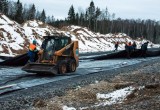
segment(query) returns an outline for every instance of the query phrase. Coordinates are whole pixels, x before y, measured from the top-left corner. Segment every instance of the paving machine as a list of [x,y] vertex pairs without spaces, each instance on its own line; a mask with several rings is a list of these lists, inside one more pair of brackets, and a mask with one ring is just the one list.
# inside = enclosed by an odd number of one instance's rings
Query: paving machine
[[75,72],[77,67],[78,67],[79,63],[79,52],[78,41],[72,41],[70,37],[59,35],[61,36],[57,36],[58,35],[54,36],[44,36],[44,40],[42,44],[42,48],[39,53],[38,58],[36,62],[28,63],[21,69],[28,72],[29,72],[41,74],[64,74],[68,72]]

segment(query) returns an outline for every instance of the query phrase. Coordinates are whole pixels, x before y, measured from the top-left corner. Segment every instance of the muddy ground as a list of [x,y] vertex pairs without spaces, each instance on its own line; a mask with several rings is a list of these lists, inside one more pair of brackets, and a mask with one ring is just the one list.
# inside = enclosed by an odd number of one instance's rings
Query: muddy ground
[[[0,109],[5,110],[62,110],[62,107],[66,106],[75,108],[78,110],[83,108],[80,107],[87,107],[82,110],[159,110],[160,108],[160,70],[160,58],[158,58],[148,61],[143,62],[138,64],[128,66],[117,69],[109,70],[97,73],[90,74],[68,79],[65,80],[38,86],[32,88],[28,88],[24,90],[17,91],[11,94],[7,94],[7,95],[0,97]],[[143,89],[136,89],[129,95],[125,99],[122,103],[116,103],[111,105],[101,106],[92,106],[96,104],[94,103],[99,103],[100,99],[99,101],[96,97],[96,93],[107,93],[124,88],[130,86],[137,87],[143,87]],[[74,110],[73,108],[69,110]]]
[[[62,110],[62,107],[65,105],[69,107],[73,107],[79,110],[83,108],[83,110],[159,110],[160,108],[160,62],[154,62],[156,63],[145,64],[140,68],[123,72],[107,81],[106,80],[96,81],[93,83],[82,87],[78,86],[75,88],[67,91],[65,95],[60,97],[56,96],[56,97],[46,100],[39,100],[35,101],[33,105],[33,106],[35,106],[28,109],[43,110]],[[139,87],[144,87],[141,89],[136,89],[129,95],[128,95],[122,103],[118,103],[110,105],[94,107],[92,106],[99,102],[99,101],[96,97],[97,92],[98,93],[107,93],[130,86]],[[70,109],[73,110],[75,109]]]

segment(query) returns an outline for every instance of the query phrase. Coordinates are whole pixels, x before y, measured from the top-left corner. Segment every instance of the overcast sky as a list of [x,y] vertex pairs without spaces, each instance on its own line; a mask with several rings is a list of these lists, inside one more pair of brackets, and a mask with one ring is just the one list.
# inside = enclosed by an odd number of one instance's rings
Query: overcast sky
[[[160,20],[160,0],[93,0],[94,3],[96,7],[98,6],[101,10],[105,9],[107,7],[110,13],[114,13],[116,14],[116,18],[120,17],[126,19],[124,18],[132,19],[130,18],[139,19],[137,18],[143,19],[147,19]],[[24,4],[32,4],[34,3],[38,10],[42,11],[42,9],[45,9],[47,15],[52,15],[56,18],[66,18],[70,7],[72,4],[74,7],[76,12],[83,11],[90,5],[91,0],[19,0]],[[11,0],[14,1],[18,1],[16,0]]]

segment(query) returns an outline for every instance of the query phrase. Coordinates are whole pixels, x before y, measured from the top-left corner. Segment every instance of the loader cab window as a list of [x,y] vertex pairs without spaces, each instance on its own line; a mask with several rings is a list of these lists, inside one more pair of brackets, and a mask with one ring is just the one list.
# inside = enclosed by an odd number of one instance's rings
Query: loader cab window
[[69,44],[69,39],[67,38],[61,38],[59,39],[55,39],[56,43],[55,51],[56,50],[57,51],[63,48],[67,45]]
[[48,40],[48,42],[46,44],[46,50],[50,50],[48,51],[53,50],[54,46],[54,39],[52,39]]
[[61,39],[62,43],[62,46],[65,47],[68,43],[68,39]]
[[43,57],[44,55],[43,59],[48,60],[52,59],[53,55],[55,51],[54,46],[55,48],[55,40],[53,39],[45,39],[44,43],[41,43],[44,45],[42,45],[44,50],[44,54]]
[[52,59],[55,52],[55,51],[59,51],[60,50],[70,43],[72,41],[68,38],[66,37],[62,37],[60,38],[49,38],[45,39],[43,43],[42,44],[41,48],[44,49],[43,58],[45,60],[51,60]]

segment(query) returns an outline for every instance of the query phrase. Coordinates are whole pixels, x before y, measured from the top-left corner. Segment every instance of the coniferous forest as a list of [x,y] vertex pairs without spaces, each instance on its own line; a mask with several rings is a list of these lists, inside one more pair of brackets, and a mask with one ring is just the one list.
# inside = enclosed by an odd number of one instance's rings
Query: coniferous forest
[[42,11],[36,10],[35,4],[25,5],[27,4],[22,4],[20,0],[17,0],[17,2],[5,0],[0,0],[0,12],[4,14],[10,18],[11,19],[16,21],[21,24],[26,21],[29,20],[34,20],[32,19],[40,20],[53,26],[56,27],[60,28],[64,26],[71,25],[76,25],[86,27],[95,32],[99,32],[103,34],[112,33],[125,33],[135,39],[139,37],[142,37],[147,39],[155,43],[160,43],[160,21],[157,21],[149,19],[145,20],[141,19],[127,19],[115,18],[116,14],[108,12],[107,6],[106,5],[106,9],[100,9],[100,7],[96,7],[96,5],[92,0],[88,6],[89,7],[82,7],[87,9],[86,10],[82,12],[83,11],[75,12],[74,6],[72,4],[71,6],[68,10],[68,16],[62,20],[56,19],[55,20],[54,14],[49,16],[46,16],[46,14],[45,9],[41,10]]

